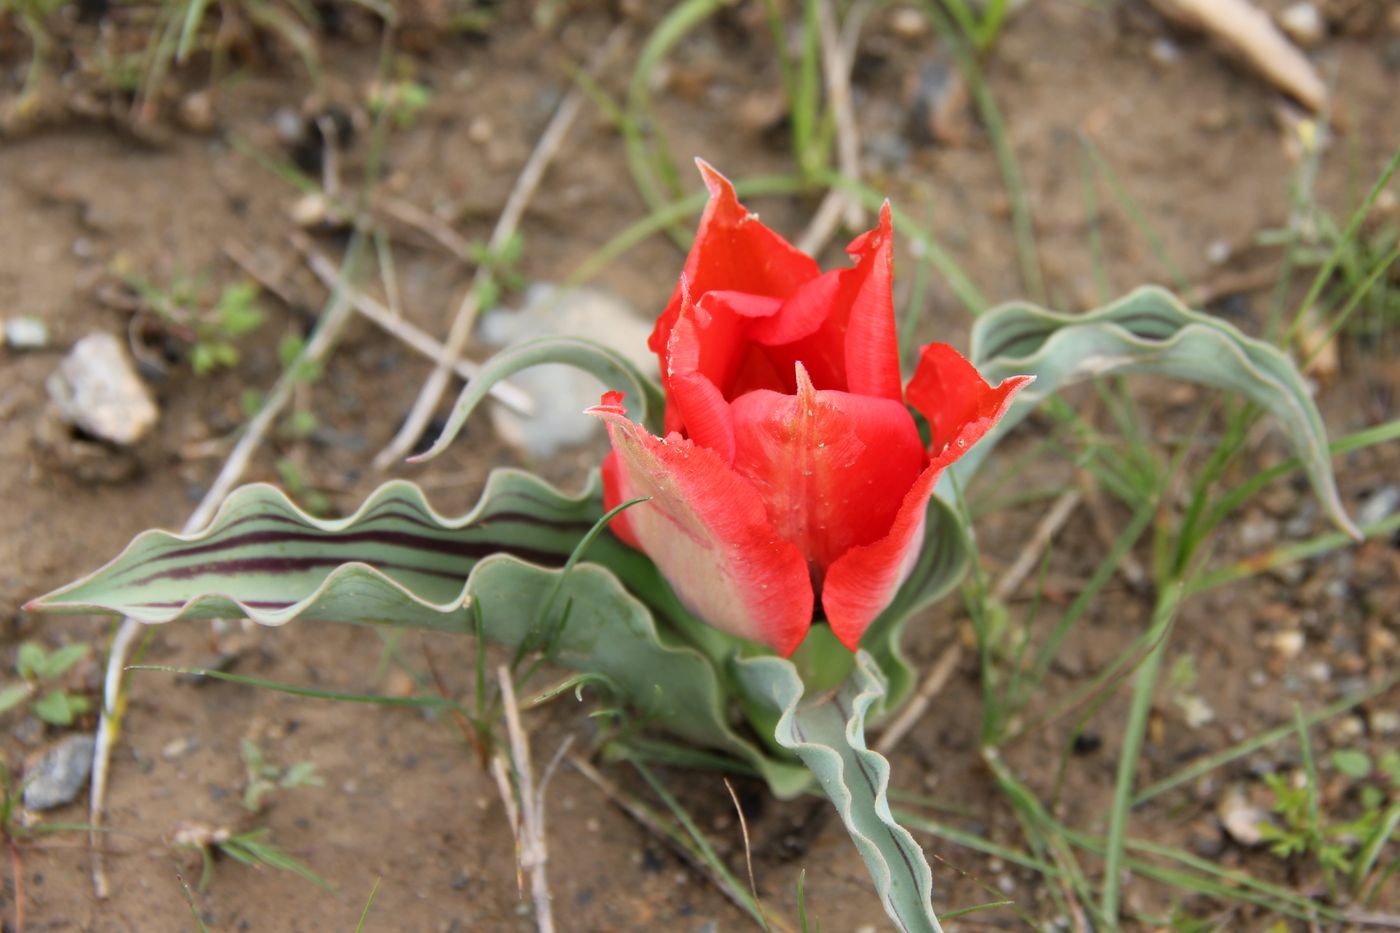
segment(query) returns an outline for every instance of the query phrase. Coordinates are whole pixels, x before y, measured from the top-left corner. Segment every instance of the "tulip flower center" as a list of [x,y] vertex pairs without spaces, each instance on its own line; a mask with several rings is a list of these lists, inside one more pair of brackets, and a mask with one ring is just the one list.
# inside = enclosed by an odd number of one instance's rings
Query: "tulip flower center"
[[830,564],[852,548],[874,542],[888,533],[904,497],[928,461],[912,417],[901,402],[833,390],[816,390],[801,363],[795,366],[797,391],[791,395],[763,389],[748,392],[732,401],[736,447],[733,468],[759,492],[771,521],[782,536],[799,547],[807,560],[817,594]]

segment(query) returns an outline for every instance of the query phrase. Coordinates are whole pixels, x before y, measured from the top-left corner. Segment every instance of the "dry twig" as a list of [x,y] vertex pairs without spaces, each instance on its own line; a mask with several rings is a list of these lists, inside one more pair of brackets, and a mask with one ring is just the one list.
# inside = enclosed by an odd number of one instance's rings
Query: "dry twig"
[[1214,36],[1248,62],[1253,68],[1277,87],[1316,113],[1323,111],[1327,103],[1326,86],[1308,59],[1274,24],[1268,14],[1247,0],[1152,0],[1152,4],[1166,17]]
[[513,797],[502,754],[498,752],[492,763],[492,772],[496,779],[516,838],[518,880],[520,871],[529,877],[538,930],[542,933],[554,933],[552,906],[546,875],[547,851],[545,831],[544,793],[549,781],[572,742],[572,736],[567,738],[553,758],[536,789],[528,740],[521,721],[509,667],[501,664],[497,671],[510,749],[510,757],[518,803]]
[[[836,122],[838,167],[850,185],[860,181],[860,142],[850,94],[850,74],[857,50],[860,28],[870,8],[870,3],[861,0],[851,7],[839,29],[830,0],[818,4],[818,20],[825,84]],[[864,227],[864,214],[858,197],[853,190],[842,187],[831,187],[795,245],[804,252],[814,256],[823,249],[843,220],[852,230]]]
[[[463,380],[469,381],[479,373],[479,366],[470,360],[449,357],[447,349],[433,338],[376,300],[348,285],[344,285],[348,300],[357,311],[382,329],[418,352],[439,364],[446,362]],[[338,272],[328,257],[318,251],[307,237],[299,233],[291,233],[289,238],[295,248],[303,254],[311,271],[329,287],[336,287]],[[508,382],[501,381],[492,386],[490,393],[492,397],[512,410],[527,417],[534,413],[534,403],[530,396]]]
[[[740,909],[747,912],[749,907],[734,889],[674,833],[668,830],[657,815],[649,808],[624,791],[580,756],[570,754],[567,759],[570,765],[588,780],[615,805],[647,831],[666,843],[689,865],[703,876]],[[765,913],[770,928],[785,933],[791,933],[793,927],[784,918]]]
[[961,658],[961,647],[955,640],[943,653],[934,665],[916,693],[884,730],[873,748],[879,754],[888,756],[913,726],[923,715],[932,701],[945,687]]
[[1029,574],[1041,557],[1047,545],[1074,512],[1083,496],[1079,489],[1071,488],[1060,495],[1038,524],[1013,564],[1004,573],[992,590],[993,597],[1000,602],[1005,602]]
[[[108,897],[110,890],[99,840],[105,807],[105,796],[112,752],[119,731],[123,704],[122,683],[127,661],[144,625],[128,616],[123,619],[112,642],[104,675],[103,703],[96,736],[90,792],[89,839],[93,855],[92,872],[95,893],[98,898]],[[224,499],[243,475],[252,456],[289,401],[300,381],[298,365],[285,369],[259,411],[250,421],[201,501],[181,530],[187,534],[200,530],[207,525]],[[303,349],[302,360],[317,363],[327,357],[352,314],[346,288],[334,290],[330,305],[322,316],[321,323]]]
[[[491,254],[499,253],[516,233],[525,210],[583,106],[587,95],[576,85],[565,97],[549,122],[517,179],[488,242],[487,251]],[[426,428],[448,384],[451,366],[440,359],[421,389],[418,397],[397,434],[372,462],[381,472],[406,456]],[[484,286],[493,273],[486,265],[478,266],[470,287],[459,307],[444,343],[446,360],[454,360],[459,357],[473,331],[480,309],[480,299]],[[626,27],[618,27],[604,44],[595,61],[594,70],[609,59],[626,35]]]

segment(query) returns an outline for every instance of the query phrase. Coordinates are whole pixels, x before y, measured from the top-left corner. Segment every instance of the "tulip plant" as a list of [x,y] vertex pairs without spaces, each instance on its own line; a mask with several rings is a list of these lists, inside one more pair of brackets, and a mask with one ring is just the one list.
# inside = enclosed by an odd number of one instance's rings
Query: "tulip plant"
[[1277,416],[1329,512],[1346,528],[1317,411],[1296,368],[1284,354],[1152,287],[1095,311],[1071,316],[1017,303],[990,310],[974,326],[970,361],[944,343],[924,346],[909,382],[902,380],[892,301],[892,223],[887,204],[876,227],[850,243],[851,265],[825,272],[741,205],[728,181],[701,163],[711,197],[680,279],[650,338],[663,375],[658,386],[606,343],[547,337],[500,352],[465,391],[431,455],[449,443],[492,384],[531,364],[566,363],[591,371],[612,388],[587,413],[605,422],[613,450],[580,492],[569,495],[518,469],[495,470],[474,510],[460,517],[442,516],[408,481],[387,482],[349,518],[319,521],[266,484],[235,491],[206,530],[190,536],[146,531],[106,567],[30,605],[43,611],[119,613],[146,622],[241,617],[276,626],[301,617],[474,633],[518,651],[538,651],[629,712],[631,726],[611,738],[631,754],[681,759],[680,750],[696,748],[763,777],[780,798],[818,789],[829,796],[865,861],[889,918],[902,930],[937,930],[930,868],[916,840],[891,816],[888,761],[867,746],[866,731],[908,699],[915,675],[900,647],[908,621],[955,585],[968,566],[971,537],[954,505],[957,494],[997,439],[1051,393],[1075,381],[1115,372],[1152,372],[1237,391]]

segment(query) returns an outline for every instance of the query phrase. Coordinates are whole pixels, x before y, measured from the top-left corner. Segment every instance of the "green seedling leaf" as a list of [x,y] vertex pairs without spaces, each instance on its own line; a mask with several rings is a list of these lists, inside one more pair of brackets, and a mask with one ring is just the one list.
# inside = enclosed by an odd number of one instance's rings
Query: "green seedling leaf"
[[0,690],[0,715],[22,704],[32,695],[32,691],[27,683],[18,683],[9,685]]
[[84,698],[71,695],[62,690],[54,690],[47,693],[34,702],[31,708],[35,716],[51,725],[66,727],[72,725],[76,718],[89,709],[88,701]]
[[17,653],[16,670],[21,677],[27,680],[34,680],[39,679],[40,673],[47,661],[47,653],[39,643],[31,641],[26,641],[20,645]]
[[[948,472],[964,482],[1001,438],[1048,396],[1073,383],[1097,376],[1142,373],[1166,376],[1237,392],[1274,414],[1290,440],[1318,496],[1335,523],[1355,538],[1361,535],[1346,514],[1334,481],[1323,424],[1303,377],[1289,357],[1272,345],[1246,336],[1235,327],[1212,316],[1189,309],[1167,290],[1145,286],[1102,308],[1080,315],[1063,314],[1023,303],[1010,303],[993,309],[975,321],[972,336],[972,361],[991,383],[1014,374],[1034,374],[1037,380],[1020,393],[1004,419]],[[951,488],[950,479],[940,486],[941,494]]]
[[[641,713],[641,720],[699,745],[727,753],[762,773],[778,796],[792,797],[809,787],[810,776],[800,764],[769,755],[729,727],[724,686],[713,657],[735,649],[734,641],[688,617],[646,559],[605,534],[591,544],[589,558],[565,572],[563,565],[603,513],[597,474],[583,493],[569,497],[526,473],[502,469],[492,474],[479,504],[467,515],[452,519],[433,511],[416,485],[399,481],[380,487],[349,519],[319,520],[303,512],[274,487],[254,484],[235,491],[206,530],[191,536],[149,531],[138,537],[116,560],[88,577],[29,604],[32,611],[118,613],[152,624],[176,620],[245,617],[265,625],[281,625],[298,618],[473,632],[478,611],[483,636],[513,649],[526,642],[544,646],[553,663],[591,675]],[[698,632],[703,651],[658,627],[650,609],[628,589],[652,594],[675,630]]]
[[780,715],[774,736],[781,745],[795,752],[810,769],[833,804],[866,863],[889,918],[900,931],[937,931],[942,930],[932,907],[932,874],[923,852],[911,834],[896,822],[890,810],[888,791],[890,765],[884,757],[866,746],[864,731],[867,713],[876,708],[886,692],[886,682],[874,657],[861,650],[849,679],[838,692],[804,702],[804,685],[795,665],[784,659],[769,656],[736,661],[737,676],[754,696],[763,697]]
[[[564,364],[589,372],[610,388],[623,392],[627,403],[641,422],[654,433],[658,433],[665,402],[660,388],[619,351],[583,338],[569,337],[548,337],[525,342],[505,349],[493,356],[462,392],[445,427],[431,448],[413,461],[429,459],[441,453],[457,435],[474,409],[486,398],[491,387],[519,371],[534,366],[549,363]],[[581,400],[580,411],[595,400]]]
[[1331,752],[1330,759],[1331,763],[1336,770],[1347,777],[1356,780],[1364,779],[1371,773],[1372,765],[1370,757],[1363,751],[1356,749],[1338,749]]
[[87,654],[89,649],[86,644],[75,643],[62,646],[49,654],[36,668],[37,676],[41,679],[52,679],[62,676]]

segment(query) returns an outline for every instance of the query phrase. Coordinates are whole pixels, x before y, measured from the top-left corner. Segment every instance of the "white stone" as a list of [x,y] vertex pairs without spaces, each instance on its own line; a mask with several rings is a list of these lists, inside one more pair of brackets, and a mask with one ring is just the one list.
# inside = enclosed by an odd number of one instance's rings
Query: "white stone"
[[48,346],[49,336],[46,324],[41,318],[30,316],[18,316],[4,321],[4,341],[13,350],[34,350],[43,349]]
[[80,340],[66,356],[46,383],[49,394],[66,420],[92,436],[123,446],[136,443],[149,432],[158,419],[159,411],[145,384],[138,375],[122,343],[109,333],[94,333]]
[[[650,377],[657,375],[657,360],[645,345],[652,326],[617,298],[593,288],[565,289],[547,284],[534,284],[526,291],[524,307],[518,310],[495,309],[482,318],[478,334],[487,343],[501,348],[543,336],[569,336],[586,338],[620,351]],[[503,440],[535,457],[546,458],[562,448],[584,442],[601,429],[598,420],[583,413],[584,409],[597,404],[607,387],[590,374],[564,364],[546,364],[526,369],[510,377],[510,382],[528,394],[534,402],[535,414],[527,418],[496,404],[490,409],[493,424]]]
[[1312,2],[1300,2],[1288,6],[1279,16],[1279,26],[1298,44],[1305,47],[1311,47],[1320,43],[1326,34],[1326,26],[1322,16],[1317,7]]

